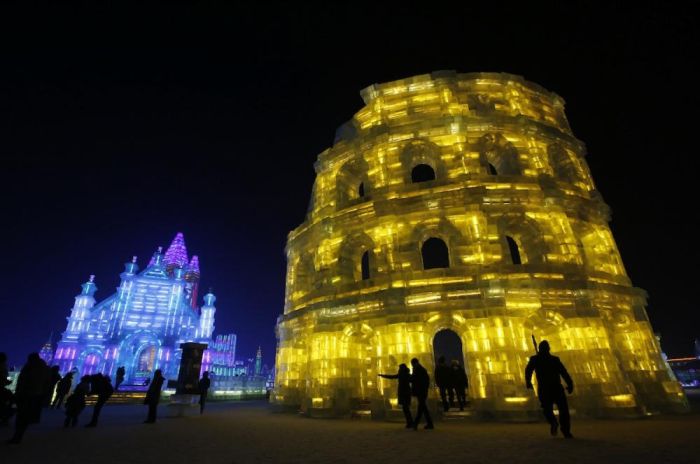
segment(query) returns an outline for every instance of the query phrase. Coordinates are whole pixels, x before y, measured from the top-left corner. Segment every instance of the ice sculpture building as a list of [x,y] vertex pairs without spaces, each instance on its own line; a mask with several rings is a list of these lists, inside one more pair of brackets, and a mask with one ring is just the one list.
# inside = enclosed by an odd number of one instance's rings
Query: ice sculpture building
[[66,330],[57,346],[53,361],[63,373],[75,368],[83,375],[100,372],[114,377],[118,366],[125,366],[126,375],[125,384],[140,384],[152,376],[155,369],[161,369],[166,379],[177,379],[181,353],[180,344],[186,342],[207,343],[210,348],[204,352],[202,370],[214,370],[224,376],[234,367],[236,334],[220,336],[212,343],[216,297],[210,292],[203,297],[204,304],[199,308],[197,301],[200,274],[199,261],[196,255],[189,260],[183,234],[178,233],[165,253],[159,248],[143,271],[139,272],[136,257],[126,265],[116,293],[97,303],[94,295],[97,289],[93,275],[82,287],[81,293],[76,296]]
[[415,356],[432,372],[436,354],[448,352],[465,364],[470,381],[469,394],[476,415],[500,418],[540,415],[535,395],[525,388],[523,370],[533,349],[531,336],[549,340],[553,350],[567,365],[577,387],[570,401],[575,412],[597,416],[685,410],[688,402],[663,358],[645,310],[646,292],[631,285],[609,227],[610,211],[595,186],[586,163],[584,144],[572,135],[560,97],[518,76],[495,73],[460,74],[444,71],[371,86],[361,92],[365,106],[337,131],[334,145],[319,155],[311,201],[306,221],[288,235],[285,309],[277,324],[278,348],[273,401],[281,406],[298,407],[310,415],[339,415],[367,404],[373,416],[381,417],[396,409],[396,385],[376,375],[394,371]]

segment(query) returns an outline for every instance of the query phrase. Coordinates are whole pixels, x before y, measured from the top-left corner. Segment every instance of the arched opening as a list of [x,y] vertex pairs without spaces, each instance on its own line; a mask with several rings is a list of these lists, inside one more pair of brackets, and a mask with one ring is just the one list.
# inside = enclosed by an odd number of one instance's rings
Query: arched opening
[[142,347],[137,356],[135,357],[133,369],[132,382],[138,384],[150,380],[155,369],[157,348],[155,345],[147,345]]
[[[449,329],[443,329],[436,334],[433,340],[433,348],[436,382],[440,383],[440,393],[445,413],[452,407],[458,406],[461,411],[468,405],[467,398],[468,379],[463,354],[462,342],[458,334]],[[443,380],[437,380],[440,376]]]
[[421,250],[424,269],[443,268],[449,268],[449,253],[448,248],[445,242],[439,238],[431,237],[423,243]]
[[344,164],[339,170],[336,175],[336,182],[337,206],[341,209],[354,201],[358,201],[364,198],[371,190],[371,183],[367,177],[368,167],[363,158],[356,158]]
[[411,173],[411,177],[412,183],[417,183],[431,181],[436,179],[435,173],[434,169],[430,166],[426,164],[418,164],[412,169]]
[[519,248],[516,241],[510,236],[506,236],[506,240],[508,244],[509,249],[511,258],[513,264],[522,264]]
[[361,276],[362,280],[368,280],[370,277],[369,255],[369,251],[365,251],[362,256],[361,261]]
[[345,238],[340,246],[336,270],[341,284],[350,284],[373,278],[378,268],[376,261],[378,256],[373,252],[374,248],[374,244],[370,237],[365,234],[359,233]]
[[522,175],[522,168],[517,150],[512,143],[500,134],[487,134],[480,138],[478,142],[481,162],[483,166],[487,167],[489,174],[494,175]]
[[444,357],[448,366],[455,360],[460,363],[461,366],[464,366],[462,342],[458,334],[452,330],[448,329],[443,329],[436,334],[433,340],[433,348],[435,364],[437,366],[440,357]]

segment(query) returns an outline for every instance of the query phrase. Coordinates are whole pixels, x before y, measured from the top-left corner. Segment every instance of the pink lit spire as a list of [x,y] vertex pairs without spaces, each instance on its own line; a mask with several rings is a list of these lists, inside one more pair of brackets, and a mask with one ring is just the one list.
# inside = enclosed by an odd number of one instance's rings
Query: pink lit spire
[[193,255],[188,267],[188,271],[193,273],[200,274],[199,260],[197,255]]
[[167,266],[173,265],[176,267],[185,267],[188,263],[188,256],[183,234],[178,231],[170,246],[165,253],[164,262]]

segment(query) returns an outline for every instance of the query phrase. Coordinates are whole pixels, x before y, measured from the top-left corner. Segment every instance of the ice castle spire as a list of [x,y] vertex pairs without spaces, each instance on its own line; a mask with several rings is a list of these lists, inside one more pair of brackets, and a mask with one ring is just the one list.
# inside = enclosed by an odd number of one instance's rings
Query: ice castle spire
[[199,260],[197,255],[193,255],[188,267],[189,271],[198,275],[200,274]]
[[149,262],[148,267],[150,267],[157,264],[161,265],[163,261],[162,250],[162,246],[159,246],[156,251],[152,256]]
[[133,275],[137,273],[139,268],[137,262],[137,256],[133,256],[131,262],[129,262],[125,263],[125,273],[128,275]]
[[254,371],[254,375],[258,376],[261,375],[262,369],[262,357],[261,346],[259,346],[257,351],[256,356]]
[[183,233],[178,232],[169,247],[166,251],[164,257],[164,262],[167,267],[183,267],[188,265],[188,256]]
[[51,363],[54,357],[53,336],[53,331],[52,331],[47,342],[43,346],[39,354],[40,358],[44,360],[47,364]]
[[96,275],[90,275],[89,280],[81,285],[82,289],[81,295],[86,295],[92,297],[96,291],[98,289],[97,288],[94,282],[95,276]]

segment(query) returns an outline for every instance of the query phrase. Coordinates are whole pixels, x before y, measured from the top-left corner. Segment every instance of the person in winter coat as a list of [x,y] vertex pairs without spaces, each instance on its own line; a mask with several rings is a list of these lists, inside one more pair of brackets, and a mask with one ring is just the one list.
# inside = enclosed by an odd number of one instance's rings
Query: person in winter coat
[[93,408],[93,413],[91,421],[85,427],[96,427],[102,408],[112,395],[114,390],[111,384],[110,378],[99,373],[91,376],[90,379],[91,388],[90,395],[97,395],[97,401]]
[[202,378],[199,380],[198,387],[200,398],[199,402],[200,406],[200,414],[203,414],[210,384],[209,372],[205,371]]
[[61,379],[60,371],[59,370],[59,366],[52,366],[50,369],[50,374],[47,380],[43,402],[42,407],[50,407],[54,394],[55,389],[58,383]]
[[27,362],[21,370],[16,384],[15,399],[17,409],[14,436],[7,442],[11,444],[17,444],[21,442],[27,428],[31,424],[39,423],[40,419],[43,402],[46,396],[47,385],[50,381],[50,372],[48,367],[44,361],[40,358],[38,353],[31,353],[28,357]]
[[451,364],[451,368],[450,372],[451,376],[451,382],[456,394],[460,410],[463,411],[466,403],[466,391],[468,387],[468,379],[465,370],[457,360],[453,360]]
[[86,397],[89,393],[90,387],[90,376],[83,376],[71,395],[66,399],[66,412],[65,410],[66,417],[64,421],[64,427],[75,427],[78,422],[78,418],[80,414],[86,407]]
[[117,368],[115,382],[115,391],[119,389],[119,387],[123,382],[125,378],[125,366],[121,366]]
[[12,404],[14,403],[14,394],[6,387],[12,383],[8,378],[9,374],[7,366],[7,357],[4,352],[0,352],[0,426],[8,424],[10,418],[13,414]]
[[65,397],[70,391],[72,385],[74,373],[69,371],[58,383],[56,387],[56,395],[52,404],[52,409],[60,409]]
[[402,363],[399,367],[397,374],[379,374],[379,376],[388,379],[398,379],[398,389],[397,393],[398,403],[402,408],[406,422],[406,428],[413,428],[413,421],[410,409],[411,399],[411,384],[410,386],[411,376],[410,371],[406,365]]
[[144,404],[148,405],[148,413],[147,418],[144,423],[156,423],[157,408],[160,398],[161,390],[164,380],[160,369],[156,369],[153,379],[150,383],[146,396],[144,400]]
[[[451,370],[446,364],[445,357],[441,355],[438,359],[438,364],[435,370],[435,382],[440,392],[443,408],[446,413],[449,409],[450,405],[454,405],[454,400],[452,378]],[[449,404],[448,401],[448,395],[449,397]]]
[[426,369],[422,366],[417,358],[413,358],[411,362],[413,370],[411,377],[412,395],[416,397],[418,402],[418,407],[415,419],[413,425],[414,430],[417,430],[418,425],[424,413],[426,419],[426,424],[425,429],[433,429],[434,427],[427,405],[427,399],[430,383],[430,377]]
[[[550,431],[553,436],[557,434],[557,429],[561,424],[561,430],[565,438],[573,438],[570,429],[570,417],[567,399],[559,378],[563,378],[567,386],[566,390],[570,395],[573,391],[573,381],[560,359],[550,354],[550,347],[548,341],[544,340],[539,344],[538,353],[530,358],[525,371],[526,388],[533,389],[531,378],[534,371],[536,376],[538,389],[537,394],[545,417],[550,424]],[[556,404],[559,412],[559,422],[553,412],[553,405]]]

